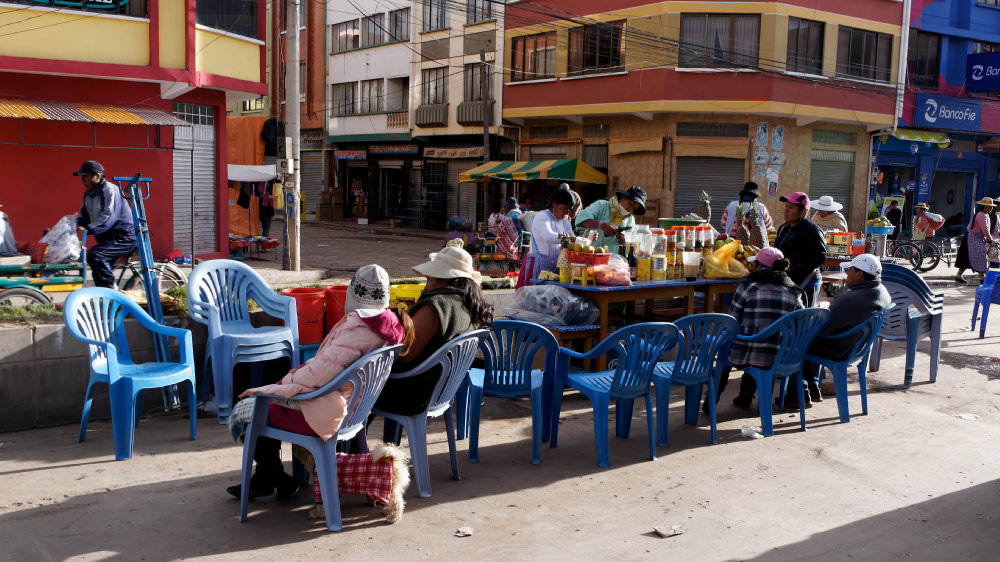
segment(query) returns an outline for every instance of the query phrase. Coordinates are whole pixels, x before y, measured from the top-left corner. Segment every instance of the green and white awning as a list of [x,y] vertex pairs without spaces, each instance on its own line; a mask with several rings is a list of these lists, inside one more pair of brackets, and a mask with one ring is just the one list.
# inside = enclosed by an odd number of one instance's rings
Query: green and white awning
[[491,161],[460,174],[459,182],[487,182],[492,178],[503,180],[531,180],[546,179],[572,181],[600,184],[607,184],[607,176],[578,159],[560,159],[556,160],[532,161],[515,162],[511,161]]
[[942,148],[950,145],[951,141],[948,135],[944,133],[913,129],[899,128],[893,134],[894,137],[906,141],[931,143],[941,145]]

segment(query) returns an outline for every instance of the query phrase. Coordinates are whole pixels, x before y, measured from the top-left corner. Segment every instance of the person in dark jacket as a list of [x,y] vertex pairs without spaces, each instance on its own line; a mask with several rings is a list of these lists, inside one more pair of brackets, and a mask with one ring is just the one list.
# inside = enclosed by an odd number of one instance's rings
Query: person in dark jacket
[[806,307],[814,306],[820,286],[819,267],[827,260],[827,250],[825,237],[818,226],[807,218],[810,210],[810,201],[807,194],[797,191],[786,197],[782,196],[780,200],[785,203],[784,215],[785,223],[780,226],[776,234],[775,247],[781,250],[790,263],[788,274],[792,281],[806,293]]
[[[849,330],[868,320],[873,314],[891,305],[891,297],[881,281],[882,266],[878,258],[870,254],[861,254],[854,258],[849,265],[845,282],[848,288],[847,292],[840,295],[830,305],[831,320],[827,327],[815,338],[808,351],[809,354],[838,361],[845,359],[858,338],[831,338],[824,337],[838,334]],[[811,401],[823,401],[818,382],[819,369],[816,364],[805,362],[803,369],[803,380],[806,385]],[[795,403],[795,392],[789,395]],[[786,400],[786,407],[791,407],[790,403]]]
[[87,230],[93,235],[97,243],[86,252],[86,259],[92,273],[94,284],[99,287],[117,288],[112,270],[114,262],[119,258],[130,254],[136,249],[137,243],[131,209],[122,196],[118,186],[104,179],[104,167],[96,161],[86,161],[74,175],[80,177],[86,190],[83,197],[83,201],[77,221],[78,231]]

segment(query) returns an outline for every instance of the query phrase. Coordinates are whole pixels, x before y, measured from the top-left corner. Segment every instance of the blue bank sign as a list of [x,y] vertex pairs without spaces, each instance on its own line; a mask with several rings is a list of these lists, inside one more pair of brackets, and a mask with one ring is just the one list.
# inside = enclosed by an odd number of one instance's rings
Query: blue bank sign
[[914,125],[919,127],[938,128],[971,131],[980,131],[982,107],[980,101],[917,93],[914,114]]
[[971,54],[967,56],[967,67],[965,88],[967,92],[991,92],[1000,91],[1000,52],[989,52],[987,53]]

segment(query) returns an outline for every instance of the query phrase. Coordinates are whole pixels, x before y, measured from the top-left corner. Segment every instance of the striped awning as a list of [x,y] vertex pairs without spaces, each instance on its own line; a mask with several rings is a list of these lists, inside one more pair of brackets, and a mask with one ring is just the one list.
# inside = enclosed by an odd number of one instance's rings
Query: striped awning
[[493,178],[503,180],[530,180],[547,179],[571,181],[599,184],[607,184],[607,176],[578,159],[560,159],[556,160],[528,161],[519,162],[509,161],[491,161],[460,174],[459,182],[486,182]]
[[899,128],[893,134],[894,137],[902,140],[914,142],[924,142],[938,144],[944,147],[950,146],[951,141],[948,135],[944,133],[913,129]]
[[138,125],[160,125],[187,126],[190,124],[164,111],[148,108],[128,108],[111,105],[33,101],[9,99],[0,99],[0,118],[13,118],[81,122]]

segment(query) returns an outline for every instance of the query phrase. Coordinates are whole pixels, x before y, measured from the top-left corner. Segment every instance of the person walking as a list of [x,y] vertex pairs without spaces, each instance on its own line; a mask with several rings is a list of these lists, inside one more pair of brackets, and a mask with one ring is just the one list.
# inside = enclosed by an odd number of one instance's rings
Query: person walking
[[960,284],[968,284],[963,275],[967,269],[971,269],[984,276],[989,267],[989,260],[987,256],[987,245],[995,241],[993,219],[996,207],[995,202],[990,197],[983,197],[980,201],[976,201],[977,211],[968,226],[959,249],[956,260],[958,271],[954,280]]
[[131,210],[121,194],[119,187],[115,184],[107,181],[104,176],[104,167],[96,161],[86,161],[72,175],[80,177],[85,189],[83,201],[77,221],[78,232],[88,231],[92,233],[97,243],[86,252],[86,261],[91,270],[95,286],[117,289],[113,273],[113,264],[117,259],[128,255],[136,249],[137,243]]

